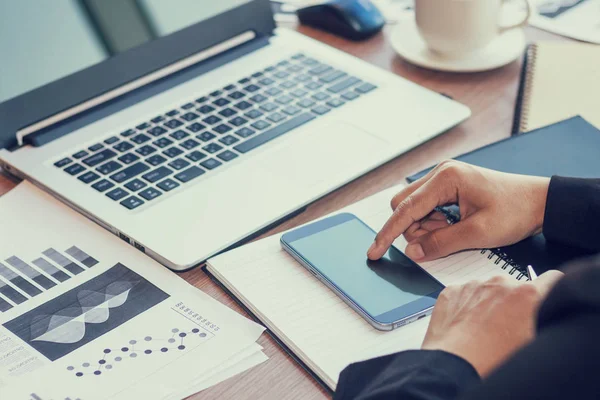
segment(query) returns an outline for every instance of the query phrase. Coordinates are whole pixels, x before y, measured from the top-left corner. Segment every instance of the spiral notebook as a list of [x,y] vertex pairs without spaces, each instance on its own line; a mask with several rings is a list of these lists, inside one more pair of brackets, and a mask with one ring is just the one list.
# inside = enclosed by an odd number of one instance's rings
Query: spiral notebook
[[596,127],[600,128],[600,114],[599,110],[600,98],[600,45],[561,41],[547,41],[530,45],[527,51],[522,74],[513,127],[514,134],[535,129],[578,115],[583,117]]
[[[281,234],[277,234],[223,254],[209,260],[206,269],[250,314],[267,327],[272,336],[326,388],[335,390],[340,371],[350,363],[400,351],[419,348],[424,337],[429,321],[428,317],[390,332],[377,331],[284,251],[279,244]],[[508,275],[520,280],[528,279],[526,275],[488,250],[463,252],[440,260],[421,264],[424,268],[446,285],[462,283],[474,279],[483,280],[496,275]],[[400,186],[386,190],[339,211],[353,213],[377,231],[392,213],[388,203]],[[406,243],[401,237],[395,244],[403,250]]]

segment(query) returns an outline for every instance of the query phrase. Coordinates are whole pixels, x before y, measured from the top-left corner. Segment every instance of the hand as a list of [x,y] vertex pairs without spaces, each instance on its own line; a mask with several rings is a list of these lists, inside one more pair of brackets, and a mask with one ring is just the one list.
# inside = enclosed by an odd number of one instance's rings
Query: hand
[[[425,176],[407,187],[396,195],[391,202],[393,214],[378,234],[368,253],[369,258],[375,260],[382,257],[397,237],[403,233],[408,243],[405,253],[415,261],[427,261],[442,257],[462,250],[476,248],[495,248],[515,243],[529,236],[541,232],[549,183],[549,178],[509,174],[486,169],[455,161],[447,161],[441,163]],[[435,207],[458,203],[462,219],[456,224],[448,225],[445,218],[441,213],[433,211]]]
[[516,351],[533,339],[535,331],[535,318],[538,307],[550,289],[563,275],[560,271],[552,270],[543,274],[537,279],[531,282],[523,283],[507,277],[495,277],[485,282],[470,282],[461,286],[448,286],[438,297],[422,347],[423,349],[447,351],[461,357],[470,363],[482,377],[486,376]]

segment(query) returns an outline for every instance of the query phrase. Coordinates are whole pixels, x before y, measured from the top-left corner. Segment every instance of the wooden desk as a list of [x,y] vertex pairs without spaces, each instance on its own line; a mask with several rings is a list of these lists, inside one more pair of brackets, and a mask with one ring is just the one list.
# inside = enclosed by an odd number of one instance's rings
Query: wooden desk
[[[472,116],[469,120],[441,136],[398,158],[311,205],[307,211],[272,230],[266,236],[288,229],[334,211],[401,182],[408,176],[444,159],[453,157],[509,136],[511,127],[521,65],[519,61],[498,70],[473,74],[456,74],[428,71],[403,62],[395,54],[390,44],[389,37],[394,26],[390,25],[384,32],[365,42],[355,43],[309,28],[289,26],[305,34],[356,56],[362,59],[413,81],[432,90],[446,94],[471,108]],[[264,347],[269,360],[261,365],[192,397],[189,399],[301,399],[305,400],[327,398],[327,393],[265,333],[258,342]],[[228,296],[198,268],[183,274],[187,281],[240,313],[245,314]],[[527,34],[529,42],[551,39],[560,39],[556,36],[528,27]],[[0,195],[15,187],[15,183],[0,175]]]

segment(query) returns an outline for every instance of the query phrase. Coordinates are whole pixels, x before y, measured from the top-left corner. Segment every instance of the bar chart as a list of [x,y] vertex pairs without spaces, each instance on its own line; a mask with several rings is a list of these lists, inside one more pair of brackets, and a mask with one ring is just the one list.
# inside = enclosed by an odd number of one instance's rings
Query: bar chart
[[77,275],[98,264],[97,260],[76,246],[72,246],[62,252],[50,247],[43,251],[40,257],[36,258],[29,263],[14,254],[0,261],[0,313],[5,312],[44,292],[49,290]]

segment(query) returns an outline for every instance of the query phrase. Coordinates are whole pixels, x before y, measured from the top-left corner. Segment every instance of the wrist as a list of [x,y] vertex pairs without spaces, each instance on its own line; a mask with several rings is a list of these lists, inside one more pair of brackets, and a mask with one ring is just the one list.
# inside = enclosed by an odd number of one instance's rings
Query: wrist
[[544,223],[545,213],[547,200],[550,181],[550,178],[540,177],[534,177],[531,185],[532,193],[531,199],[533,207],[533,211],[532,215],[534,219],[533,222],[533,230],[532,234],[538,234],[542,232]]

